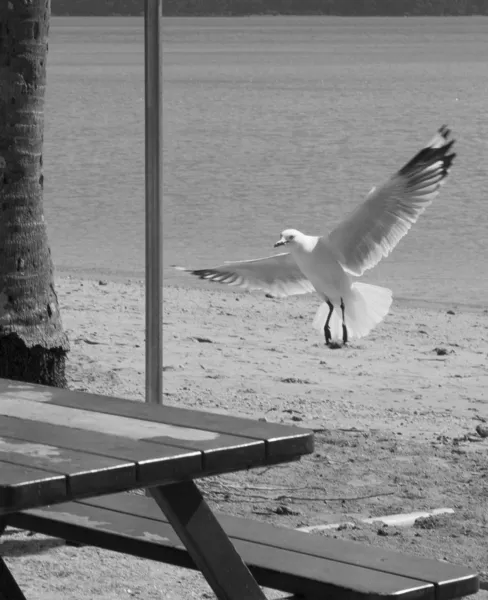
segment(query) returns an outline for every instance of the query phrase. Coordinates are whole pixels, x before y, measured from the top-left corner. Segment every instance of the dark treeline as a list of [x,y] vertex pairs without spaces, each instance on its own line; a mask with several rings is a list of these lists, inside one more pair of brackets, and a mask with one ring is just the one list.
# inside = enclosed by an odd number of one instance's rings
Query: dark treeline
[[[412,15],[459,15],[488,14],[488,0],[163,0],[163,14],[167,16],[186,15],[238,15],[261,14],[301,14],[344,15],[389,15],[393,16]],[[135,16],[143,14],[143,0],[52,0],[52,15],[131,15]]]

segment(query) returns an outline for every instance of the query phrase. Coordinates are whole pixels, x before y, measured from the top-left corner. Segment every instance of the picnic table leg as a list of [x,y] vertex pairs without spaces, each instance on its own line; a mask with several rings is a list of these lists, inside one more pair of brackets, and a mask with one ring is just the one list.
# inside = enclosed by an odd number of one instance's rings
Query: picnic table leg
[[0,600],[27,600],[19,587],[8,567],[1,556],[0,559]]
[[193,481],[149,488],[150,493],[166,516],[197,566],[203,574],[219,600],[266,600],[265,596],[224,531]]

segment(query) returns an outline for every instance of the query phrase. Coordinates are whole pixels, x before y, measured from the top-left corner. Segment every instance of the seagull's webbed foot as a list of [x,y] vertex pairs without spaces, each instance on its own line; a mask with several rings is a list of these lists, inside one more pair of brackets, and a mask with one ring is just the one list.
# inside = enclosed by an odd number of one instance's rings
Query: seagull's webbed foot
[[324,332],[326,346],[330,344],[332,339],[330,327],[329,325],[332,314],[334,307],[332,303],[328,300],[327,299],[327,304],[329,308],[329,313],[326,320],[324,327]]
[[341,297],[341,301],[342,321],[343,342],[344,346],[348,341],[348,333],[345,321],[345,307],[343,299]]

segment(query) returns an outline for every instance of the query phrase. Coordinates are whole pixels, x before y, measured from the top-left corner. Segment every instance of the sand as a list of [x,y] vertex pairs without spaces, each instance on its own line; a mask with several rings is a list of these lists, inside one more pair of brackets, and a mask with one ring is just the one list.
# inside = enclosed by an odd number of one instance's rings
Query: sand
[[[486,541],[488,534],[488,469],[486,461],[488,442],[476,432],[476,425],[488,425],[488,309],[444,304],[437,305],[395,301],[389,317],[367,338],[335,350],[325,347],[321,335],[310,327],[318,301],[312,296],[278,300],[260,294],[236,293],[217,286],[206,288],[167,286],[164,290],[164,403],[311,427],[316,431],[316,452],[297,463],[201,481],[210,503],[218,509],[294,527],[339,522],[355,523],[319,535],[333,535],[466,564],[479,570],[488,581]],[[56,282],[63,320],[71,342],[68,372],[69,388],[143,401],[144,393],[144,289],[141,281],[93,281],[62,277]],[[56,540],[10,530],[3,539],[2,550],[28,598],[42,600],[150,598],[185,599],[214,597],[199,574],[90,548],[71,548]],[[456,512],[414,527],[398,528],[361,523],[361,517],[452,507]],[[488,594],[480,591],[479,598],[488,599]],[[245,481],[246,496],[239,490]]]

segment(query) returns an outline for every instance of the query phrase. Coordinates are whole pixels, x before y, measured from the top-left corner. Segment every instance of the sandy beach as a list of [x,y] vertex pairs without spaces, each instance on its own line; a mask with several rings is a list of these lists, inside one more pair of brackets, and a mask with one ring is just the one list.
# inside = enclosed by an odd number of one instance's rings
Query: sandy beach
[[166,288],[164,305],[165,397],[169,403],[187,404],[240,412],[247,415],[266,416],[275,421],[297,421],[317,429],[349,427],[383,429],[413,436],[440,434],[459,435],[473,431],[473,417],[478,414],[488,417],[488,368],[486,362],[488,347],[488,310],[472,308],[468,310],[454,305],[417,307],[396,301],[385,321],[367,337],[335,351],[325,347],[323,337],[311,327],[311,323],[319,302],[313,295],[282,300],[267,298],[262,294],[224,293],[220,289],[212,290]]
[[[237,293],[214,286],[210,288],[164,287],[164,403],[311,427],[316,431],[316,452],[298,463],[259,471],[234,474],[200,483],[211,503],[219,509],[294,527],[353,520],[356,525],[324,533],[467,564],[478,569],[488,579],[486,557],[488,473],[486,463],[488,440],[477,433],[476,426],[488,426],[488,308],[448,305],[422,305],[395,301],[388,317],[369,337],[336,350],[329,349],[311,325],[318,301],[312,296],[276,300],[260,294]],[[142,401],[144,397],[144,290],[142,281],[95,281],[62,277],[56,281],[64,325],[71,341],[68,374],[70,388]],[[199,574],[88,548],[71,548],[56,540],[9,531],[1,548],[28,598],[42,600],[150,598],[186,599],[214,597]],[[360,517],[438,508],[451,506],[456,513],[434,520],[432,527],[391,528],[378,535],[378,525],[360,524]],[[247,497],[238,492],[241,482],[246,482]],[[479,598],[488,598],[487,592],[480,592]]]

